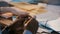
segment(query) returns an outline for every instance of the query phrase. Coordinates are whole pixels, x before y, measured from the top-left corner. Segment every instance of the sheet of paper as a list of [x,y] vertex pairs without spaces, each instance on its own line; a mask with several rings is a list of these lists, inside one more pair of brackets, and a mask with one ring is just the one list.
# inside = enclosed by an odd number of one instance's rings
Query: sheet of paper
[[58,19],[50,21],[47,22],[48,27],[56,31],[60,31],[60,18],[58,18]]

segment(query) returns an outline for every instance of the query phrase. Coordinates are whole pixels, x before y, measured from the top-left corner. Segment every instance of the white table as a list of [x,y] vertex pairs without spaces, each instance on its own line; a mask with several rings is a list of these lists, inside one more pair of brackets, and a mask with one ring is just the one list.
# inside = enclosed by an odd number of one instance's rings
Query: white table
[[[37,18],[36,18],[38,20],[39,24],[41,24],[45,26],[46,21],[48,20],[49,22],[50,20],[54,20],[60,17],[60,6],[50,5],[47,6],[47,10],[49,11],[43,14],[37,15]],[[60,28],[59,27],[54,27],[58,25],[60,26],[59,24],[56,23],[50,23],[48,22],[48,24],[47,25],[49,25],[49,26],[46,26],[56,31],[60,31]],[[42,23],[40,23],[42,21]],[[43,21],[44,21],[44,22]]]
[[49,20],[53,20],[59,17],[60,17],[60,6],[50,5],[48,5],[47,8],[48,12],[41,14],[37,15],[37,20],[43,19],[47,20],[45,19]]

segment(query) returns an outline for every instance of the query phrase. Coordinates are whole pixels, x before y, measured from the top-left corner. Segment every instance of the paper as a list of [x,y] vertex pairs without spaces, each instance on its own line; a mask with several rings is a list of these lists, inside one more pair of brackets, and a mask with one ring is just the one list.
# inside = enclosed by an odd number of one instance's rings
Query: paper
[[60,18],[58,18],[58,19],[50,21],[47,22],[48,27],[56,31],[60,31]]

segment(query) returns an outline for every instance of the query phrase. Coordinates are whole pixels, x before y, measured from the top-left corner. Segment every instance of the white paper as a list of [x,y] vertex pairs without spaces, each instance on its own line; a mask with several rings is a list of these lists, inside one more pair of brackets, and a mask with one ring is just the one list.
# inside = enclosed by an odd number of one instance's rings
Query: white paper
[[58,19],[50,21],[47,22],[48,27],[56,31],[60,31],[60,18],[58,18]]

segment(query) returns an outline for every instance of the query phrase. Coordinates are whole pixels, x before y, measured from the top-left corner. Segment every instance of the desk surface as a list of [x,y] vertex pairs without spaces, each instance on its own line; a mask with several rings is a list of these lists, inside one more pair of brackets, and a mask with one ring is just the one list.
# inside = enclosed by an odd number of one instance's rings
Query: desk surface
[[[48,5],[47,8],[48,12],[46,13],[37,15],[37,18],[36,18],[39,22],[41,25],[40,20],[41,20],[45,21],[43,20],[47,21],[45,20],[55,20],[60,17],[60,6],[50,5]],[[60,31],[60,24],[54,22],[52,23],[53,22],[48,22],[47,27],[48,27],[56,31]],[[43,25],[47,22],[43,22],[42,25]],[[59,27],[58,28],[58,26],[59,26]]]

